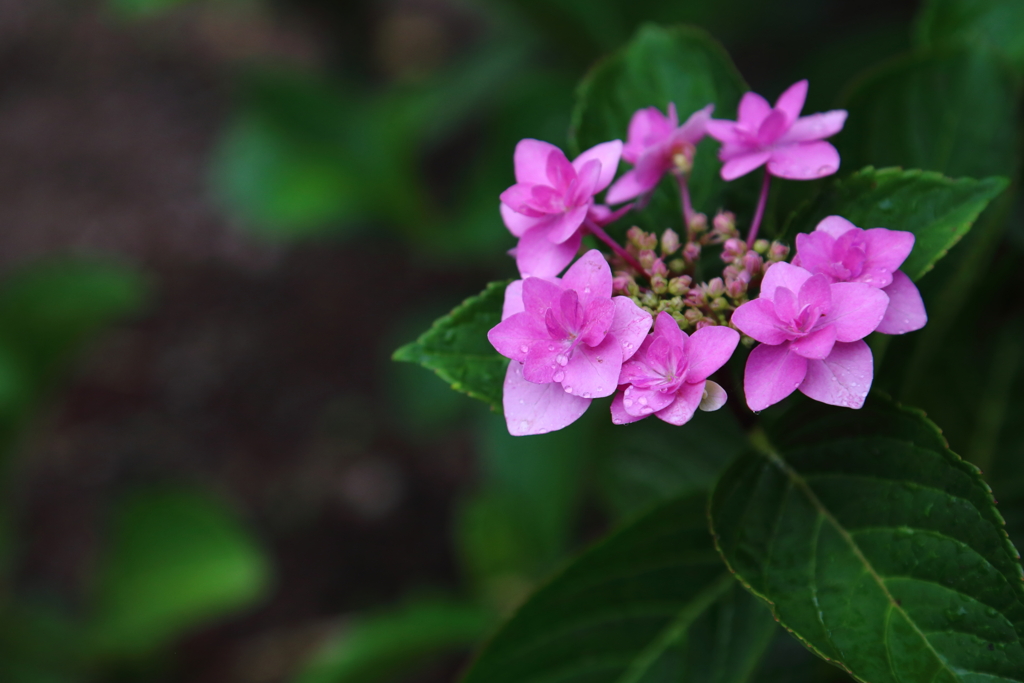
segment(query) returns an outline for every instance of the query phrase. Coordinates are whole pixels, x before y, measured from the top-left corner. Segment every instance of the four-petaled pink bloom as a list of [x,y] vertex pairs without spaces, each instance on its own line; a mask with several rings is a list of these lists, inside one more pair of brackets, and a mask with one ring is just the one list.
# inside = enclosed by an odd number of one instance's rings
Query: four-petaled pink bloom
[[512,282],[507,289],[502,321],[488,332],[488,339],[499,353],[511,359],[503,388],[503,408],[509,432],[513,435],[539,434],[563,428],[581,416],[593,399],[611,395],[616,389],[623,361],[629,359],[641,345],[652,324],[651,316],[625,296],[612,297],[612,275],[608,263],[598,250],[590,250],[573,265],[562,279],[532,277]]
[[835,173],[839,168],[840,160],[837,150],[823,139],[838,133],[845,123],[847,111],[836,110],[799,117],[807,95],[808,81],[802,80],[787,89],[777,100],[774,108],[760,95],[749,91],[741,98],[737,122],[713,119],[707,122],[707,134],[723,143],[718,156],[724,163],[720,176],[728,182],[740,177],[767,163],[767,172],[774,176],[796,180],[816,179]]
[[656,320],[653,333],[647,337],[634,357],[623,364],[619,382],[624,388],[615,397],[611,407],[612,419],[615,424],[630,423],[654,415],[666,422],[676,425],[683,425],[692,418],[698,407],[707,411],[716,410],[724,404],[727,398],[724,389],[706,378],[724,365],[732,355],[741,336],[729,327],[713,325],[696,330],[692,336],[687,336],[668,312],[660,312]]
[[641,109],[634,113],[629,125],[627,141],[622,151],[622,158],[635,166],[614,183],[608,191],[607,200],[608,204],[617,204],[647,193],[654,189],[664,174],[674,167],[676,155],[684,155],[692,162],[693,148],[706,134],[706,126],[714,109],[713,103],[693,113],[683,125],[679,126],[677,113],[674,103],[668,105],[668,116],[663,115],[656,107]]
[[863,338],[876,329],[885,314],[889,299],[882,290],[863,282],[830,283],[829,277],[780,261],[769,268],[764,277],[759,298],[741,305],[733,314],[732,323],[743,332],[761,343],[751,351],[745,370],[744,388],[748,405],[753,411],[759,411],[784,399],[796,389],[813,399],[829,404],[857,408],[862,407],[873,378],[872,354]]
[[[520,240],[514,251],[518,268],[522,277],[554,277],[574,259],[581,243],[583,222],[594,209],[594,196],[609,186],[616,173],[622,149],[622,141],[616,140],[600,144],[584,152],[570,163],[563,152],[552,144],[532,139],[524,139],[517,144],[514,155],[515,184],[501,194],[500,211],[506,226]],[[601,218],[600,209],[594,217]]]
[[910,278],[899,269],[912,250],[915,240],[913,233],[879,228],[862,230],[840,216],[829,216],[822,220],[813,233],[796,235],[797,252],[792,263],[813,273],[825,275],[832,282],[862,282],[883,290],[889,298],[888,308],[876,331],[887,334],[902,334],[920,329],[927,323],[927,316],[920,293]]

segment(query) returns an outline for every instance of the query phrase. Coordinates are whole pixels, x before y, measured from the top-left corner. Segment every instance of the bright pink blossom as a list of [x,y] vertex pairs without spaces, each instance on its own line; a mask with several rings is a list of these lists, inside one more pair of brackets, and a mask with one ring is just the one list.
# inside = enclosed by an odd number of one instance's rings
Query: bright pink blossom
[[764,277],[759,298],[741,305],[733,314],[732,323],[743,332],[761,343],[751,351],[745,370],[744,387],[748,405],[752,410],[759,411],[784,399],[796,389],[816,400],[835,405],[858,408],[863,405],[873,377],[872,355],[863,338],[876,329],[888,306],[888,298],[882,290],[863,282],[831,283],[827,277],[781,261],[769,267]]
[[503,388],[503,406],[509,432],[514,435],[539,434],[563,428],[580,417],[594,398],[608,396],[615,392],[623,361],[629,359],[641,345],[652,324],[651,316],[625,296],[612,297],[612,275],[608,263],[599,251],[592,249],[571,266],[563,279],[531,277],[511,283],[507,289],[502,321],[488,332],[488,338],[499,353],[511,359]]
[[862,230],[840,216],[829,216],[822,220],[813,233],[796,235],[797,251],[792,263],[812,272],[825,275],[832,282],[863,282],[881,289],[889,296],[889,305],[883,318],[876,331],[888,334],[902,334],[922,328],[928,320],[920,293],[910,278],[898,269],[909,255],[915,242],[914,233],[877,228]]
[[721,387],[706,378],[727,363],[741,338],[735,330],[724,326],[710,326],[699,329],[691,336],[687,336],[668,312],[660,312],[656,320],[653,334],[647,337],[634,357],[623,364],[619,382],[625,388],[616,395],[611,407],[612,417],[614,424],[630,423],[654,415],[666,422],[676,425],[683,425],[692,418],[698,407],[706,411],[716,410],[726,403],[726,394]]
[[714,108],[713,103],[695,112],[680,127],[674,102],[668,105],[668,116],[663,115],[656,107],[641,109],[634,113],[629,125],[627,142],[622,151],[622,158],[635,167],[621,176],[608,191],[607,200],[609,204],[617,204],[647,193],[654,189],[664,174],[674,167],[676,155],[685,155],[692,162],[693,148],[706,134],[706,125]]
[[708,134],[723,143],[718,156],[725,163],[721,170],[721,177],[728,181],[738,178],[767,163],[767,172],[774,176],[797,180],[815,179],[835,173],[839,168],[840,160],[837,150],[823,139],[838,133],[844,125],[847,115],[846,110],[836,110],[800,117],[809,84],[803,79],[787,89],[776,101],[774,108],[761,96],[752,92],[745,93],[739,104],[738,121],[710,120],[707,124]]
[[502,193],[500,211],[505,224],[513,235],[520,238],[514,253],[522,277],[553,277],[563,270],[574,258],[581,244],[583,223],[591,212],[597,220],[603,218],[607,208],[594,210],[594,196],[609,186],[616,173],[622,149],[622,141],[616,140],[600,144],[584,152],[570,163],[563,152],[552,144],[532,139],[524,139],[518,143],[514,154],[515,184]]

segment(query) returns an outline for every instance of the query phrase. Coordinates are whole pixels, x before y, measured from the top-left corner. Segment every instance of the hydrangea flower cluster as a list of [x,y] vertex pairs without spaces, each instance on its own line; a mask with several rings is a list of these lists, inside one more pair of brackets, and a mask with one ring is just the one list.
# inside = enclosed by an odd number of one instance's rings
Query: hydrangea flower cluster
[[[652,415],[675,426],[687,423],[698,410],[718,410],[729,400],[725,388],[710,379],[741,347],[750,349],[742,383],[747,405],[753,412],[765,409],[798,390],[814,400],[857,409],[863,405],[873,379],[873,358],[864,338],[871,333],[902,334],[922,328],[928,319],[917,286],[899,269],[914,247],[913,233],[883,228],[861,229],[839,216],[825,217],[811,233],[798,235],[792,260],[788,245],[756,238],[773,177],[802,181],[834,174],[841,164],[837,150],[824,139],[842,130],[847,113],[840,110],[801,116],[808,84],[802,80],[785,91],[772,107],[762,96],[749,92],[740,100],[738,121],[712,119],[713,103],[692,113],[682,125],[672,102],[665,114],[653,106],[634,113],[625,142],[614,140],[597,145],[570,162],[558,147],[531,138],[518,143],[514,154],[515,184],[501,194],[500,212],[508,230],[520,240],[512,252],[521,276],[507,287],[501,322],[487,333],[491,344],[510,361],[504,385],[503,408],[512,435],[538,434],[560,429],[579,419],[594,399],[610,397],[614,424],[634,423]],[[720,141],[721,177],[728,182],[765,165],[761,194],[744,240],[732,213],[720,210],[711,221],[692,207],[688,187],[697,145],[706,135]],[[660,236],[632,227],[623,247],[606,233],[603,227],[642,207],[665,176],[672,177],[681,197],[683,235],[669,227]],[[609,247],[610,255],[591,248],[573,263],[587,234]],[[700,280],[709,266],[706,251],[717,250],[722,274]],[[615,180],[621,158],[634,166]],[[595,198],[607,189],[604,204]]]

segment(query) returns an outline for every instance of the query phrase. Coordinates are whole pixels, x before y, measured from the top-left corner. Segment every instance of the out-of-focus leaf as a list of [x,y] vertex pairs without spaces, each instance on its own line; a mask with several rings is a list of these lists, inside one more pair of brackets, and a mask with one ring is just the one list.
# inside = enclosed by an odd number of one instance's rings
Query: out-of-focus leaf
[[67,614],[39,601],[26,602],[8,602],[0,612],[0,679],[7,683],[70,683],[81,680],[83,635],[78,624]]
[[846,168],[897,166],[941,172],[949,176],[985,177],[996,174],[1010,176],[1016,168],[1018,109],[1018,85],[1011,72],[990,52],[981,50],[913,55],[896,60],[861,79],[847,99],[848,119],[844,130],[836,139]]
[[[607,140],[626,138],[629,121],[637,109],[654,106],[665,112],[669,102],[675,102],[681,120],[712,102],[716,105],[715,116],[719,118],[734,118],[739,98],[747,88],[724,49],[703,31],[692,27],[661,28],[647,24],[626,47],[602,61],[590,72],[580,86],[570,134],[570,146],[577,153]],[[713,211],[722,205],[726,184],[719,177],[720,163],[716,157],[717,142],[706,140],[699,144],[690,181],[691,196],[696,210]],[[641,214],[630,214],[628,219],[648,229],[660,231],[669,226],[681,226],[681,211],[677,188],[667,178],[659,186],[646,209]]]
[[465,683],[495,683],[549,680],[602,682],[631,681],[715,681],[737,683],[748,680],[777,628],[766,609],[739,587],[715,555],[706,526],[704,494],[674,500],[655,509],[593,547],[532,596],[487,645],[464,679]]
[[874,394],[863,409],[854,411],[803,401],[772,430],[773,443],[736,461],[724,475],[714,493],[710,510],[717,545],[730,566],[753,593],[767,600],[779,621],[819,655],[846,668],[859,679],[876,683],[955,681],[1018,681],[1024,668],[1024,588],[1019,555],[1008,539],[990,492],[977,469],[948,450],[939,430],[918,411],[904,409]]
[[963,237],[989,203],[1007,187],[1008,182],[1005,178],[993,177],[977,180],[969,178],[951,179],[938,173],[895,168],[877,169],[867,167],[833,184],[808,208],[792,216],[787,227],[787,238],[793,243],[796,232],[809,232],[826,216],[839,215],[866,229],[876,227],[912,232],[916,239],[913,251],[900,269],[913,279],[919,279]]
[[468,299],[446,316],[439,319],[419,339],[396,350],[393,356],[393,360],[417,363],[433,371],[456,390],[488,403],[496,411],[501,411],[501,390],[508,361],[491,346],[486,336],[488,331],[500,322],[506,282],[490,283],[481,294]]
[[123,19],[140,19],[154,17],[174,8],[196,1],[194,0],[107,0],[107,6],[117,16]]
[[1024,72],[1024,4],[1016,0],[928,0],[921,11],[915,29],[915,41],[923,47],[940,47],[946,45],[987,45],[1001,52],[1020,70]]
[[294,683],[372,683],[387,680],[436,656],[470,647],[480,641],[495,621],[495,615],[483,607],[470,603],[434,599],[414,601],[377,614],[358,617],[334,640],[321,649],[294,679]]
[[221,504],[197,493],[167,489],[154,489],[135,493],[116,505],[104,554],[101,559],[90,627],[92,649],[100,658],[134,658],[164,646],[187,630],[232,613],[260,599],[268,588],[269,562],[256,541]]

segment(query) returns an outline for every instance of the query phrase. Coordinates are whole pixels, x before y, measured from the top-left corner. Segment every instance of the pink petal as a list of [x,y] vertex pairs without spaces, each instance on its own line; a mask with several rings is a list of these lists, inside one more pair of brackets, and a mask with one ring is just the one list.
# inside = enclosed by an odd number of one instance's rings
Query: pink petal
[[557,306],[565,290],[558,282],[538,277],[531,277],[521,281],[521,297],[523,310],[540,322],[544,321],[548,309]]
[[706,122],[706,132],[713,138],[723,143],[736,145],[744,143],[744,139],[737,130],[737,125],[735,121],[716,119],[711,119]]
[[777,345],[786,341],[792,336],[783,329],[782,324],[776,315],[771,300],[760,298],[743,304],[732,314],[731,323],[745,334],[764,344]]
[[692,383],[684,383],[675,395],[675,399],[670,405],[656,413],[657,417],[670,424],[681,426],[690,420],[701,403],[705,386],[704,382]]
[[733,354],[740,340],[740,334],[730,327],[714,325],[696,330],[690,337],[686,348],[689,364],[686,381],[690,383],[700,382],[723,366]]
[[853,223],[842,217],[837,215],[833,215],[822,219],[816,227],[815,232],[823,232],[836,239],[840,237],[848,231],[858,229]]
[[754,133],[758,129],[761,123],[768,115],[772,108],[768,102],[761,95],[751,92],[746,92],[741,99],[738,110],[738,123],[749,131]]
[[576,291],[579,296],[580,303],[586,308],[593,299],[610,299],[612,292],[612,276],[609,264],[600,251],[593,249],[587,252],[569,268],[562,280],[563,286]]
[[850,343],[837,343],[828,357],[823,360],[815,360],[807,361],[807,373],[799,388],[802,393],[815,400],[832,405],[858,408],[862,406],[869,391],[873,376],[873,361],[870,349],[864,341],[857,341]]
[[812,273],[804,269],[785,262],[777,262],[769,267],[764,276],[761,287],[760,298],[773,300],[776,288],[781,287],[797,293],[806,280],[812,277]]
[[566,392],[586,398],[598,398],[611,395],[615,391],[622,364],[622,350],[617,340],[609,335],[599,346],[591,347],[581,345],[576,348],[564,369],[565,375],[561,383]]
[[774,346],[763,344],[756,346],[751,352],[745,368],[744,389],[748,406],[754,411],[760,411],[782,400],[791,394],[802,382],[807,371],[808,361],[801,356],[790,352],[788,344]]
[[561,429],[576,421],[588,408],[591,401],[565,392],[560,385],[554,383],[544,384],[536,384],[526,381],[522,375],[522,363],[511,361],[508,368],[503,390],[503,408],[509,433],[515,436],[541,434]]
[[[504,190],[499,196],[501,203],[507,205],[514,211],[530,216],[541,217],[541,212],[538,212],[531,206],[533,198],[533,189],[538,186],[534,184],[522,183],[518,183]],[[546,188],[546,185],[541,185],[542,188]]]
[[605,201],[610,204],[618,204],[630,200],[643,194],[653,189],[654,185],[644,184],[640,183],[637,176],[636,169],[625,172],[611,187],[605,197]]
[[852,342],[863,338],[876,329],[883,317],[889,302],[885,292],[865,283],[848,282],[831,284],[832,309],[820,321],[818,326],[835,325],[837,342]]
[[572,163],[578,174],[589,161],[594,160],[600,162],[600,172],[594,188],[595,194],[605,189],[610,185],[616,174],[623,146],[621,140],[613,140],[595,146],[583,152]]
[[636,111],[632,117],[628,129],[627,142],[622,151],[622,158],[628,162],[635,164],[640,155],[650,146],[670,136],[674,127],[669,119],[655,107],[649,107]]
[[570,263],[578,251],[582,240],[582,232],[578,231],[568,239],[559,244],[553,244],[548,238],[549,226],[541,225],[523,234],[516,248],[516,261],[521,277],[555,277]]
[[626,412],[623,399],[623,392],[619,391],[614,397],[611,404],[611,412],[613,424],[626,424],[640,420],[647,416],[633,416]]
[[523,279],[511,281],[505,291],[502,315],[503,321],[512,315],[525,311],[523,300]]
[[712,412],[718,410],[726,404],[728,396],[724,389],[719,385],[713,381],[707,380],[704,384],[704,389],[701,400],[699,405],[699,409],[706,412]]
[[592,197],[596,194],[595,187],[601,171],[601,163],[595,160],[589,160],[579,171],[575,188],[571,190],[566,200],[566,205],[573,206],[588,205],[591,203]]
[[580,338],[581,342],[589,346],[594,346],[602,342],[609,333],[614,320],[616,309],[615,305],[611,299],[595,299],[590,300],[585,309],[589,320],[587,329],[582,332]]
[[615,308],[615,315],[609,333],[621,344],[623,360],[627,360],[633,356],[647,337],[652,324],[651,314],[638,307],[630,298],[623,296],[612,297]]
[[577,175],[576,169],[572,166],[562,151],[556,148],[548,154],[546,166],[546,171],[547,181],[543,185],[551,186],[561,194],[565,193]]
[[654,323],[654,330],[653,337],[658,338],[664,338],[670,346],[674,346],[685,347],[689,338],[680,328],[678,324],[672,316],[667,311],[660,311],[656,317]]
[[549,226],[553,219],[553,216],[543,216],[539,217],[529,216],[517,212],[507,205],[502,203],[499,208],[504,223],[511,233],[517,237],[521,237],[529,230],[535,227],[544,226]]
[[780,144],[803,142],[825,139],[840,132],[844,126],[847,115],[846,110],[834,110],[798,118],[789,129],[779,140]]
[[916,239],[912,232],[891,230],[883,228],[874,228],[864,231],[864,237],[868,246],[864,268],[858,281],[868,283],[878,287],[886,287],[891,283],[893,275],[903,263],[912,251]]
[[569,359],[569,354],[573,352],[570,347],[568,340],[554,340],[549,337],[540,339],[529,345],[528,352],[525,357],[516,359],[523,363],[522,375],[528,381],[532,383],[544,384],[553,382],[560,383],[564,376],[563,362],[567,363]]
[[800,310],[797,294],[790,290],[784,287],[777,287],[774,292],[774,313],[779,322],[788,325],[793,323]]
[[723,180],[730,181],[734,180],[756,169],[770,160],[774,153],[765,151],[766,152],[751,152],[737,156],[726,161],[722,167],[721,172],[721,176]]
[[652,414],[667,407],[676,400],[676,393],[664,392],[654,389],[642,389],[635,386],[629,386],[624,390],[623,399],[626,412],[631,415],[642,417]]
[[489,341],[500,354],[506,357],[523,363],[528,359],[530,350],[537,345],[537,341],[547,341],[549,336],[545,327],[535,318],[525,313],[519,313],[511,316],[488,331],[487,336]]
[[836,330],[834,325],[827,325],[821,328],[814,330],[806,335],[790,343],[790,348],[792,352],[809,359],[824,359],[831,352],[836,341]]
[[779,147],[771,152],[771,157],[768,163],[768,170],[773,176],[796,180],[807,180],[821,178],[835,173],[840,165],[840,159],[837,150],[829,143],[822,141],[816,141]]
[[683,141],[695,144],[701,140],[707,133],[707,126],[715,107],[714,103],[706,106],[694,112],[681,127],[678,128],[672,136],[673,141]]
[[786,131],[788,122],[785,113],[778,109],[774,109],[762,122],[757,132],[757,136],[759,144],[765,146],[770,145],[776,141]]
[[590,206],[586,204],[568,210],[563,213],[559,214],[552,220],[550,229],[547,234],[548,240],[556,244],[561,243],[581,233],[579,229],[587,215]]
[[823,313],[830,310],[832,297],[831,285],[827,277],[820,274],[816,274],[806,280],[801,286],[798,296],[798,303],[801,310],[809,307],[817,309]]
[[797,120],[805,103],[808,89],[808,81],[805,79],[794,84],[781,94],[776,103],[775,108],[782,111],[786,116],[789,122],[791,123]]
[[793,260],[793,265],[801,267],[813,273],[818,273],[830,275],[832,271],[833,262],[833,248],[836,240],[823,231],[816,231],[811,233],[800,233],[796,235],[797,253]]
[[555,146],[546,142],[528,138],[520,141],[517,145],[514,152],[514,160],[515,176],[517,183],[543,184],[548,186],[547,167],[549,155],[553,151],[561,151]]
[[883,290],[889,298],[889,304],[884,316],[875,331],[887,334],[902,334],[920,329],[927,323],[927,316],[922,299],[917,287],[906,274],[901,271],[896,271],[893,275],[892,283]]

